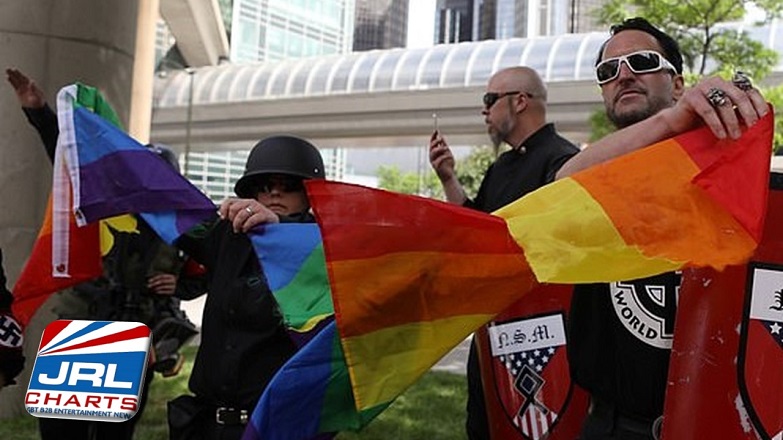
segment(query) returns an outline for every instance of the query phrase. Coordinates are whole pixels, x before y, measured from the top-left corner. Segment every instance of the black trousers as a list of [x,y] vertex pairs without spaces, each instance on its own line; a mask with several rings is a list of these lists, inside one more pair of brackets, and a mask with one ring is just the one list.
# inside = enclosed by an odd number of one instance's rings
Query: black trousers
[[476,345],[474,336],[471,341],[467,364],[467,389],[468,393],[466,411],[467,409],[466,432],[469,440],[489,440],[490,438],[487,413],[478,356],[478,350]]
[[656,420],[644,420],[627,416],[618,411],[613,405],[593,399],[589,413],[583,425],[582,431],[578,440],[655,440],[659,437],[660,423],[660,418]]
[[136,415],[127,421],[119,422],[110,422],[78,420],[47,418],[38,418],[39,430],[42,440],[132,440],[136,425],[142,416],[147,400],[150,386],[154,373],[151,368],[148,368],[143,386],[143,390]]

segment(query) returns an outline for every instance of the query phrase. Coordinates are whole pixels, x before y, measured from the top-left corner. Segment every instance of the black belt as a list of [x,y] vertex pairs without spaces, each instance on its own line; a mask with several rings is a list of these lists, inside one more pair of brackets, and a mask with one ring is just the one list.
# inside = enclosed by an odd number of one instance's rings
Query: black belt
[[613,404],[593,398],[591,401],[590,415],[600,419],[607,419],[612,420],[616,430],[620,430],[648,436],[652,436],[655,440],[660,438],[663,415],[653,419],[646,419],[629,416],[620,412]]
[[249,418],[248,415],[248,411],[243,409],[238,409],[226,407],[217,407],[215,413],[215,419],[217,424],[222,425],[243,425],[247,424]]

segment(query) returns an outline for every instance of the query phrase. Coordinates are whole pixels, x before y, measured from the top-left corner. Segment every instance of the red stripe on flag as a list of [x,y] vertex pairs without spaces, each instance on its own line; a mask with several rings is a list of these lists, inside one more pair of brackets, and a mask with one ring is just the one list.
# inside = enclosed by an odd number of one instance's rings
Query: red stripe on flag
[[51,231],[52,217],[51,211],[52,201],[50,197],[45,219],[38,237],[31,254],[22,272],[13,289],[14,300],[12,308],[14,314],[25,327],[36,311],[47,299],[53,293],[102,276],[102,270],[99,234],[99,223],[89,224],[83,227],[77,227],[72,215],[69,227],[69,240],[70,244],[69,253],[69,277],[53,277],[52,272],[52,235]]
[[[750,129],[745,130],[741,138],[734,140],[729,139],[717,140],[706,127],[677,136],[675,139],[702,170],[695,178],[693,182],[704,190],[717,202],[730,212],[756,241],[760,242],[768,191],[770,147],[772,143],[774,127],[774,113],[770,106],[770,111]],[[764,168],[758,169],[761,164]]]

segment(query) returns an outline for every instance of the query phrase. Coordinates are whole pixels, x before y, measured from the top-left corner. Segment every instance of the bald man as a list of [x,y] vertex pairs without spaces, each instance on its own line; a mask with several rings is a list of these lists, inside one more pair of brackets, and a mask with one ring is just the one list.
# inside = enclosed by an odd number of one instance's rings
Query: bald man
[[[488,82],[484,96],[482,113],[491,142],[497,147],[502,143],[508,144],[512,149],[501,154],[486,172],[477,195],[473,200],[469,198],[457,178],[454,157],[447,143],[438,131],[433,132],[430,141],[430,162],[442,183],[448,202],[486,212],[492,212],[553,181],[560,167],[580,150],[576,146],[559,135],[552,124],[546,122],[546,109],[547,91],[542,80],[535,70],[520,66],[504,69],[494,74]],[[467,417],[466,428],[470,440],[489,439],[489,433],[476,346],[472,343],[467,366],[468,388]]]

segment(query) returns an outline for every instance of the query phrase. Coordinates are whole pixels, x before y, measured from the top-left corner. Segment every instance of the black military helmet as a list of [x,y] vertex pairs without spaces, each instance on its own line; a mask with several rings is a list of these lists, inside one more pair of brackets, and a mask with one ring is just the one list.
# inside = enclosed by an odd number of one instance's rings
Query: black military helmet
[[254,182],[258,176],[266,174],[282,174],[298,176],[307,179],[324,179],[324,167],[322,158],[317,148],[307,141],[298,137],[286,135],[280,135],[265,138],[258,142],[253,148],[247,160],[244,174],[237,182],[235,186],[235,192],[239,197],[252,198],[256,196],[254,192]]
[[178,159],[178,155],[170,148],[164,145],[160,144],[148,144],[147,147],[149,148],[163,159],[169,164],[177,171],[179,172],[180,170]]

